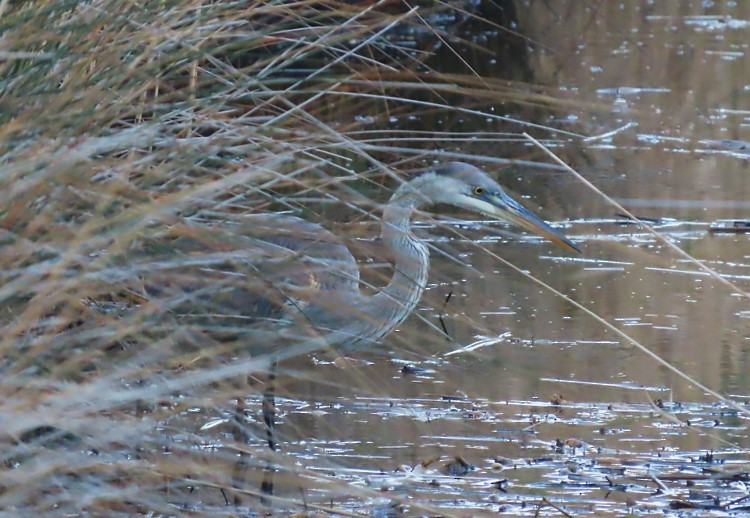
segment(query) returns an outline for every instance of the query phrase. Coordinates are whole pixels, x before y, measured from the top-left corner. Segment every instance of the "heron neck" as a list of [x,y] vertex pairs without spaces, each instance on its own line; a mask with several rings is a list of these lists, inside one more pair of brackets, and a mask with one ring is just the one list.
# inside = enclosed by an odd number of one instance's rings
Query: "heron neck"
[[429,254],[427,246],[411,232],[411,217],[415,209],[426,204],[427,200],[412,184],[408,183],[402,185],[393,196],[384,210],[381,234],[383,242],[392,254],[394,270],[393,277],[384,289],[372,297],[368,311],[378,320],[376,324],[381,326],[371,339],[378,340],[390,332],[406,318],[417,305],[427,282],[429,266]]

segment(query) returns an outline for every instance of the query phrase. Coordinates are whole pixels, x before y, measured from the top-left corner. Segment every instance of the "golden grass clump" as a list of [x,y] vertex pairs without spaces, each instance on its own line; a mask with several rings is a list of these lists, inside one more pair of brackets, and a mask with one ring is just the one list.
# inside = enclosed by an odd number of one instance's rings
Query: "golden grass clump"
[[[436,45],[443,40],[427,19],[446,7],[415,8],[390,2],[116,1],[0,1],[0,284],[0,391],[4,469],[0,473],[0,508],[18,512],[173,513],[196,487],[206,489],[203,512],[224,504],[224,494],[232,490],[237,445],[223,446],[196,432],[182,416],[197,408],[223,409],[238,392],[237,379],[268,366],[268,356],[242,354],[248,343],[268,348],[274,337],[236,327],[232,339],[223,340],[179,319],[180,310],[218,287],[208,271],[222,264],[241,264],[241,244],[231,223],[250,213],[285,210],[319,221],[331,203],[362,220],[376,207],[361,190],[379,186],[388,167],[417,157],[434,142],[409,143],[390,130],[389,118],[457,116],[515,95],[530,105],[553,102],[527,87],[522,94],[505,84],[468,75],[438,76],[428,68],[429,52],[405,44],[426,38]],[[247,290],[264,290],[271,274],[246,273],[233,279]],[[471,108],[453,108],[450,99],[460,93],[475,101]]]

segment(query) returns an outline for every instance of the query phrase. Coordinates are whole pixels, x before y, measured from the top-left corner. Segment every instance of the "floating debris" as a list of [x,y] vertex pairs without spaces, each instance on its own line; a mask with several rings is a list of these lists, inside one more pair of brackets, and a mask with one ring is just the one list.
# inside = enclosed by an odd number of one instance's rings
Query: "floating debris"
[[750,142],[738,140],[725,139],[713,140],[715,139],[700,140],[699,143],[707,146],[711,149],[716,149],[729,151],[733,153],[750,156]]
[[709,229],[709,233],[746,233],[750,232],[750,220],[716,220],[711,225]]
[[658,225],[668,223],[673,223],[675,220],[671,218],[657,218],[638,216],[636,214],[635,218],[623,213],[616,213],[615,216],[622,219],[617,221],[617,225],[635,225],[639,223],[643,223],[651,225]]
[[372,365],[373,363],[363,359],[344,356],[339,356],[333,360],[332,364],[336,367],[340,369],[350,369],[357,368],[365,366]]
[[444,469],[445,474],[450,476],[457,477],[463,476],[476,469],[476,467],[470,464],[460,456],[456,456],[454,459],[445,464]]
[[401,374],[406,375],[418,375],[425,374],[430,372],[434,372],[424,368],[418,367],[412,364],[405,364],[401,370]]
[[506,478],[491,483],[491,486],[500,491],[504,493],[507,493],[507,488],[508,488],[510,484],[509,480]]
[[478,335],[476,336],[477,340],[465,346],[448,352],[443,356],[447,357],[452,356],[457,354],[471,352],[481,348],[492,346],[505,341],[512,336],[508,331],[497,336],[491,336]]

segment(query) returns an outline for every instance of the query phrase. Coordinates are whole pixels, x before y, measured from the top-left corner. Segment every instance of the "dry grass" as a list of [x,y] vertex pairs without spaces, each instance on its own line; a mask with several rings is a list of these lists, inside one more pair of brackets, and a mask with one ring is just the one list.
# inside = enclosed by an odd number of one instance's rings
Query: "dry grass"
[[[236,394],[243,375],[267,368],[269,356],[240,354],[249,341],[266,351],[274,336],[249,331],[228,341],[195,330],[174,317],[176,307],[192,302],[213,285],[196,273],[239,253],[232,229],[218,232],[212,224],[251,213],[284,210],[323,222],[331,205],[360,221],[377,217],[377,205],[367,194],[396,179],[395,166],[404,172],[421,166],[434,155],[436,138],[444,145],[477,137],[491,148],[505,136],[441,132],[406,135],[388,122],[389,118],[482,116],[508,122],[485,108],[503,102],[519,102],[531,110],[566,104],[528,85],[508,83],[470,74],[439,75],[429,68],[430,49],[450,36],[429,21],[446,7],[415,8],[393,3],[152,1],[0,1],[0,264],[1,276],[0,402],[4,468],[0,473],[0,508],[19,512],[164,513],[180,512],[175,503],[197,486],[216,488],[202,512],[217,512],[233,485],[237,443],[212,444],[206,436],[187,433],[180,417],[193,408],[223,409]],[[261,290],[268,279],[257,275],[244,289]],[[480,160],[502,164],[508,161],[488,152]],[[451,148],[442,157],[467,157]],[[162,285],[159,298],[150,299],[155,284]],[[456,95],[473,100],[454,107]],[[189,283],[192,291],[171,288]]]

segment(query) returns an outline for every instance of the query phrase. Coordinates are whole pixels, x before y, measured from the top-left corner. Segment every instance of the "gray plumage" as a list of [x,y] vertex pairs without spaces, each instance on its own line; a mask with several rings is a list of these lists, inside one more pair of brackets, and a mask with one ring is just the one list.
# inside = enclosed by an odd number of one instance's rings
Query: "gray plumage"
[[270,330],[280,336],[319,336],[328,345],[358,345],[376,343],[402,323],[418,303],[427,282],[429,266],[429,248],[410,231],[411,218],[415,210],[438,203],[447,204],[520,224],[569,249],[577,250],[571,242],[505,194],[500,186],[485,173],[471,165],[455,162],[435,167],[400,185],[384,208],[381,228],[382,246],[392,254],[393,276],[385,288],[371,296],[360,292],[359,268],[352,254],[338,238],[321,226],[295,217],[273,214],[253,215],[238,219],[238,223],[199,227],[180,227],[173,231],[172,250],[179,250],[186,263],[195,258],[191,267],[166,269],[158,274],[159,282],[144,287],[145,298],[160,299],[169,313],[186,325],[234,336],[251,336],[254,329]]

